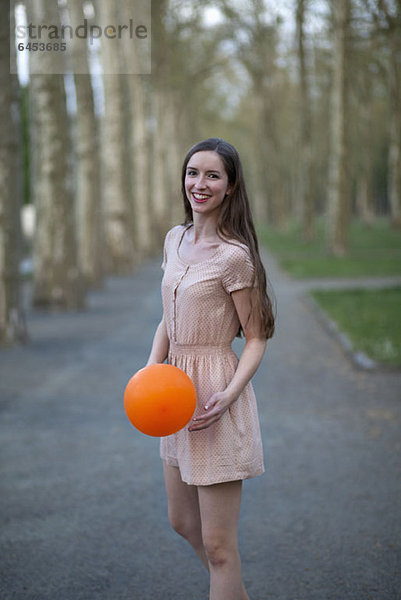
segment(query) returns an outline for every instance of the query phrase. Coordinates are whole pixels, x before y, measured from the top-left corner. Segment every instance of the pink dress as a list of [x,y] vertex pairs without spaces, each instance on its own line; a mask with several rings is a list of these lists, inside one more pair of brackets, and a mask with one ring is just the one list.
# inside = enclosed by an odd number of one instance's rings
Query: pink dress
[[[230,292],[252,286],[253,266],[246,246],[237,242],[222,242],[210,258],[195,264],[187,264],[180,258],[179,247],[187,226],[178,225],[167,233],[164,246],[162,297],[165,321],[170,342],[168,362],[182,369],[191,377],[197,391],[197,405],[194,416],[204,413],[204,406],[214,393],[225,389],[234,375],[239,359],[230,346],[238,331],[240,323]],[[204,430],[189,432],[188,426],[175,434],[160,438],[160,457],[170,465],[179,467],[183,482],[194,485],[208,485],[228,481],[244,479],[260,475],[264,472],[263,452],[256,401],[252,385],[249,382],[239,397],[215,424]]]

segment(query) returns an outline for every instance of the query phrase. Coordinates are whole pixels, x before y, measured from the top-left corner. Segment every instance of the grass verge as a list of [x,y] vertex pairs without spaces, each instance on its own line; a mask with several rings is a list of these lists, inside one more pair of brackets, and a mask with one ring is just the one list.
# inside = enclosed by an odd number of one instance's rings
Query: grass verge
[[329,291],[315,290],[310,293],[317,303],[349,338],[355,351],[360,351],[376,362],[395,367],[401,367],[401,287],[396,287],[377,290],[358,289],[354,290],[335,290]]
[[257,228],[260,242],[275,254],[282,268],[295,278],[344,277],[365,277],[401,275],[401,233],[391,228],[387,219],[379,218],[372,226],[368,227],[356,220],[352,221],[349,228],[348,243],[349,247],[347,256],[337,257],[331,255],[327,248],[327,239],[326,225],[323,219],[316,219],[316,237],[311,243],[303,240],[299,224],[291,223],[286,232],[280,232],[266,226]]

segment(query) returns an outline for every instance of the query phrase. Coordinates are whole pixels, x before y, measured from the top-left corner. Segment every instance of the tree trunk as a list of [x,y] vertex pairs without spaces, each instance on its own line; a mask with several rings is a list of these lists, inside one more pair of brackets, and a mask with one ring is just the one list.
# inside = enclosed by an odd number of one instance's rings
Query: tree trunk
[[[249,68],[253,83],[253,91],[255,98],[255,159],[257,163],[258,182],[255,203],[255,218],[262,224],[269,222],[274,227],[281,230],[285,229],[287,221],[287,204],[285,199],[283,179],[281,169],[281,158],[282,154],[279,140],[272,97],[273,92],[270,86],[263,82],[260,71]],[[274,64],[270,67],[273,73]]]
[[331,150],[329,160],[329,188],[328,192],[329,240],[329,249],[334,255],[343,256],[347,250],[347,234],[349,218],[349,210],[346,163],[346,134],[345,130],[346,116],[346,63],[347,57],[346,44],[349,16],[349,0],[339,0],[333,3],[334,17],[334,30],[333,77],[331,103]]
[[372,120],[371,115],[371,89],[369,77],[364,74],[362,82],[362,90],[365,94],[360,99],[360,103],[359,107],[360,113],[359,146],[362,150],[359,154],[359,162],[357,171],[356,192],[356,205],[357,213],[362,222],[369,226],[373,224],[374,218],[372,184],[372,145],[370,133],[370,129]]
[[301,218],[303,237],[306,241],[311,241],[314,237],[315,233],[314,228],[314,210],[312,190],[312,156],[310,103],[305,56],[304,33],[304,24],[306,0],[298,0],[296,14],[299,68],[299,102],[300,108],[299,112],[300,120],[300,170],[298,196],[301,212]]
[[[74,63],[74,76],[77,104],[75,139],[76,149],[76,186],[78,259],[80,267],[87,283],[92,287],[98,287],[102,286],[104,256],[102,257],[103,242],[102,230],[100,172],[97,124],[94,109],[94,101],[88,62],[86,39],[82,45],[81,40],[74,39],[73,51]],[[68,4],[71,24],[75,28],[83,19],[82,0],[70,0]]]
[[168,61],[168,45],[171,41],[165,28],[165,18],[168,11],[168,0],[153,0],[152,5],[152,38],[154,42],[152,49],[152,80],[154,84],[152,88],[152,119],[153,125],[152,129],[151,150],[152,159],[151,170],[151,182],[152,216],[157,239],[163,239],[164,235],[169,228],[170,213],[168,204],[169,198],[167,171],[167,155],[169,151],[170,141],[168,137],[166,118],[166,113],[169,109],[168,103],[169,74],[171,66]]
[[266,142],[266,138],[261,143],[262,170],[264,168],[264,181],[268,196],[268,209],[269,219],[273,227],[281,231],[285,231],[288,223],[288,209],[284,189],[284,180],[281,163],[282,157],[282,149],[280,144],[278,131],[274,116],[275,112],[272,108],[269,96],[269,90],[265,90],[262,99],[262,118],[260,122],[262,125],[261,130],[266,134],[268,142]]
[[[17,76],[10,74],[10,46],[9,37],[10,31],[8,18],[2,18],[0,22],[0,114],[2,121],[0,143],[0,344],[10,344],[27,340],[27,332],[22,308],[19,266],[21,255],[21,236],[20,217],[21,191],[17,185],[17,179],[21,172],[21,165],[18,157],[20,133],[19,128],[17,88],[18,90]],[[13,31],[13,15],[9,15],[11,19]]]
[[151,218],[149,182],[149,155],[148,138],[146,126],[147,113],[143,85],[142,75],[126,74],[129,93],[131,113],[130,118],[130,145],[131,181],[131,195],[135,220],[134,228],[136,246],[139,256],[146,257],[151,253],[153,246],[153,236]]
[[177,109],[178,102],[174,101],[176,92],[170,91],[168,95],[168,110],[166,114],[166,136],[169,141],[168,147],[167,160],[168,186],[170,210],[169,213],[169,221],[171,226],[175,225],[184,221],[184,210],[181,192],[181,164],[183,156],[180,150],[180,139],[178,118]]
[[255,145],[254,153],[255,157],[255,169],[256,181],[254,199],[253,203],[255,220],[261,224],[267,224],[269,220],[269,213],[268,209],[269,199],[269,189],[267,173],[269,172],[266,144],[266,136],[264,129],[261,125],[263,121],[264,109],[264,101],[262,91],[254,80],[254,97],[253,99],[255,108],[254,112],[255,120],[254,119],[255,127],[254,133]]
[[[390,31],[390,47],[391,51],[389,72],[390,88],[390,105],[391,109],[390,122],[390,137],[388,163],[388,184],[392,226],[397,229],[401,229],[401,52],[400,29],[395,23]],[[399,18],[401,21],[401,9],[399,9]]]
[[[133,214],[132,207],[129,199],[128,170],[126,120],[126,113],[124,103],[123,85],[125,76],[121,74],[121,59],[119,52],[121,45],[112,40],[102,38],[102,57],[104,72],[103,80],[105,104],[101,127],[101,157],[104,223],[107,248],[107,272],[123,274],[132,272],[135,262]],[[100,0],[96,5],[99,10],[99,17],[102,25],[116,22],[116,8],[113,2],[106,0]]]
[[168,189],[168,182],[166,174],[167,154],[169,146],[169,141],[166,136],[166,124],[165,120],[166,102],[166,96],[163,90],[156,85],[153,94],[153,112],[155,119],[155,126],[153,130],[152,151],[152,161],[153,165],[152,174],[152,205],[154,222],[158,237],[162,237],[169,228]]
[[[33,196],[36,209],[36,228],[34,242],[34,282],[33,299],[34,305],[47,308],[80,309],[84,307],[84,290],[82,278],[78,268],[75,232],[75,216],[74,199],[69,178],[71,167],[69,154],[70,144],[63,75],[52,74],[52,63],[54,52],[42,53],[32,53],[31,59],[32,71],[37,74],[31,74],[30,85],[32,104],[32,126],[34,130],[32,137],[32,152],[35,156],[32,175]],[[59,20],[57,4],[35,0],[30,5],[34,22],[49,22],[57,24]],[[42,39],[45,43],[52,40]]]
[[[130,175],[130,195],[134,217],[135,244],[139,257],[145,257],[150,255],[154,246],[151,216],[149,181],[149,147],[146,123],[148,114],[145,95],[145,78],[140,74],[140,58],[137,54],[137,49],[128,37],[123,38],[124,59],[132,71],[127,68],[126,82],[127,86],[129,109],[129,139],[130,149],[129,153]],[[130,9],[130,0],[120,0],[118,6],[120,22],[128,23],[131,14]]]
[[357,182],[356,195],[356,206],[358,215],[362,223],[368,226],[372,225],[374,221],[374,214],[372,208],[373,200],[372,196],[371,179],[370,171],[369,171],[364,164],[359,174]]

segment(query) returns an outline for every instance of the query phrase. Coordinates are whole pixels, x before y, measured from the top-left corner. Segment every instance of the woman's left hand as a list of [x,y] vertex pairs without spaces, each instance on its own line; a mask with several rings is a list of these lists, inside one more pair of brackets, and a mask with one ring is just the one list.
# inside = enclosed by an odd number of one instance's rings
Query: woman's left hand
[[222,415],[226,412],[235,399],[226,392],[226,391],[214,393],[205,406],[205,415],[199,415],[193,418],[188,431],[196,431],[208,428],[209,427],[220,419]]

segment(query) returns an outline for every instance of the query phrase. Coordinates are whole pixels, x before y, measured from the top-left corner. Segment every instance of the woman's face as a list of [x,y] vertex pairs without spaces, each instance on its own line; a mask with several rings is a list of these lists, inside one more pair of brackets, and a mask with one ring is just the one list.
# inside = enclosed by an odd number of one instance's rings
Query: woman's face
[[226,194],[229,193],[228,178],[223,162],[218,153],[214,151],[199,151],[192,156],[189,161],[186,169],[185,182],[185,191],[193,212],[201,214],[210,214],[211,212],[219,210]]

